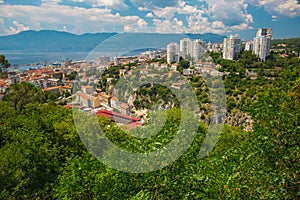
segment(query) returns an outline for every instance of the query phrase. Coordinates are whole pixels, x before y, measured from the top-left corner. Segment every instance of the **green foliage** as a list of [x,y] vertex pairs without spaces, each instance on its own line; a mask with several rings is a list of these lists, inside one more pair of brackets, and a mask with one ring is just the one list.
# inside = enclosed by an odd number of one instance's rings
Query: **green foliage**
[[2,67],[7,68],[11,65],[10,64],[8,60],[6,59],[4,55],[0,55],[0,69]]
[[0,152],[2,156],[0,158],[0,199],[48,199],[52,198],[52,190],[57,177],[67,158],[76,155],[81,155],[84,149],[81,143],[73,125],[72,114],[69,110],[64,109],[54,106],[41,106],[29,104],[25,106],[27,112],[18,114],[14,112],[14,108],[8,109],[9,105],[5,102],[1,102],[1,117],[2,121],[0,130],[1,142]]
[[42,90],[41,90],[32,84],[27,82],[23,82],[19,84],[13,84],[8,87],[5,92],[5,97],[4,95],[3,100],[8,102],[11,103],[16,111],[20,112],[24,110],[26,104],[31,103],[40,103],[42,99],[41,98]]
[[[255,121],[254,132],[244,132],[241,127],[225,126],[213,150],[207,157],[199,159],[199,151],[207,130],[207,125],[199,123],[198,134],[189,149],[177,160],[165,168],[152,172],[140,174],[119,172],[104,165],[85,150],[74,125],[72,111],[52,104],[42,105],[50,98],[32,85],[27,83],[10,86],[0,104],[0,199],[299,199],[300,161],[300,113],[300,101],[300,59],[296,57],[282,59],[275,54],[265,63],[246,60],[252,56],[246,52],[242,60],[235,62],[227,62],[220,60],[225,66],[224,70],[232,73],[224,78],[227,96],[227,105],[229,110],[239,110],[250,113]],[[167,145],[176,135],[182,111],[174,108],[167,112],[166,122],[160,131],[148,139],[135,137],[118,128],[116,124],[105,118],[99,118],[99,123],[108,138],[116,145],[129,151],[136,152],[143,152],[154,151]],[[168,92],[166,88],[153,85],[136,91],[149,97],[149,104],[165,98],[168,103]],[[201,77],[193,77],[189,80],[197,93],[198,99],[203,103],[209,103],[210,101],[205,83]],[[238,75],[243,69],[255,69],[261,74],[254,80]],[[117,78],[118,67],[112,67],[109,76]],[[163,113],[158,112],[153,114],[158,116],[157,121],[164,121]],[[155,133],[157,129],[162,127],[155,123],[149,128]],[[134,101],[135,106],[145,106],[146,102]],[[143,134],[143,128],[137,128],[134,133]],[[89,129],[94,129],[88,121],[86,125]]]
[[188,69],[190,66],[190,62],[187,60],[182,59],[179,63],[178,68]]
[[70,80],[75,80],[78,73],[77,71],[75,71],[71,72],[71,73],[67,75],[67,78]]
[[[273,39],[271,42],[271,48],[274,49],[284,49],[288,52],[287,53],[291,51],[298,51],[299,54],[300,48],[300,38],[290,38],[288,39]],[[287,46],[282,46],[278,44],[284,44]]]

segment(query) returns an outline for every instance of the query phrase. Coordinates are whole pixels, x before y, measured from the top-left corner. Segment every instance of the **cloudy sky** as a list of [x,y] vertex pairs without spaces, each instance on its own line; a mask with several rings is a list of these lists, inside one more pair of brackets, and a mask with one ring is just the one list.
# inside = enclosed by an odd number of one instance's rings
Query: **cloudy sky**
[[300,5],[298,0],[151,0],[40,0],[0,0],[0,35],[4,35],[15,34],[25,30],[55,30],[71,32],[77,34],[101,32],[147,32],[170,33],[215,33],[225,35],[234,34],[238,33],[243,39],[249,39],[253,37],[258,27],[269,27],[274,29],[273,32],[275,38],[295,37],[300,37]]

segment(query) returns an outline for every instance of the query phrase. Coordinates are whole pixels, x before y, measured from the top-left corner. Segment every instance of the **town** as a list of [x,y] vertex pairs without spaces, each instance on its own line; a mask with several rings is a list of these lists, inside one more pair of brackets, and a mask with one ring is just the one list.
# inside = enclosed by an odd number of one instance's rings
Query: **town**
[[[57,98],[56,103],[63,105],[67,108],[71,108],[75,107],[83,111],[106,117],[121,124],[124,124],[132,128],[143,125],[147,112],[146,108],[138,110],[134,108],[133,101],[122,101],[113,95],[114,84],[118,79],[128,75],[134,74],[138,70],[142,78],[151,77],[158,77],[165,73],[169,76],[173,74],[180,73],[185,77],[201,76],[208,74],[221,77],[225,74],[230,74],[230,72],[221,72],[222,67],[219,63],[215,65],[211,59],[207,56],[207,52],[223,52],[223,59],[232,60],[237,60],[241,47],[241,40],[236,36],[231,36],[225,38],[223,43],[207,43],[199,39],[193,40],[184,37],[179,43],[175,42],[170,43],[165,49],[144,52],[140,55],[136,56],[108,58],[110,57],[100,57],[96,60],[90,61],[68,61],[54,64],[37,69],[33,69],[19,72],[15,71],[8,72],[8,78],[0,80],[1,87],[0,92],[1,97],[3,96],[7,87],[11,84],[23,82],[29,82],[42,89],[43,91],[53,93]],[[251,51],[258,56],[261,60],[265,60],[270,53],[270,41],[272,37],[272,29],[261,28],[257,30],[257,34],[253,41],[248,41],[244,42],[245,50]],[[116,68],[117,76],[109,77],[109,74],[103,74],[104,71],[114,68],[116,66],[123,66],[120,68]],[[180,90],[185,83],[181,81],[172,83],[171,87],[175,88]],[[105,87],[99,88],[100,81],[102,75],[108,76],[104,80]],[[252,78],[256,78],[257,74],[249,70],[245,74]],[[187,66],[181,69],[179,67],[179,62],[185,59]]]

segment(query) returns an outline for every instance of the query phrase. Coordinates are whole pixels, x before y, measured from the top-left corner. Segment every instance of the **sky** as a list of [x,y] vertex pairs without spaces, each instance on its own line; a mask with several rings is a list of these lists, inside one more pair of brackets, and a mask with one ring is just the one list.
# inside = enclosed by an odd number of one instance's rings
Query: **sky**
[[300,7],[299,0],[0,0],[0,35],[7,35],[16,34],[22,31],[31,30],[52,30],[65,31],[77,34],[104,32],[135,32],[168,33],[213,33],[227,36],[231,34],[239,34],[242,39],[247,40],[253,38],[258,28],[262,27],[273,28],[273,38],[279,38],[300,37]]

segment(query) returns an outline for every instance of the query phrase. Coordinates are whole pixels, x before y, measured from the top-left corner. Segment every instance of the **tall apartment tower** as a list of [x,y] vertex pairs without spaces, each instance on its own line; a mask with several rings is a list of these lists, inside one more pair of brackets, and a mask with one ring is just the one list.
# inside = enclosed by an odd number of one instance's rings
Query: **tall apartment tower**
[[272,29],[270,28],[259,28],[254,39],[254,54],[258,56],[261,60],[265,61],[266,57],[270,55],[270,45],[272,37]]
[[204,55],[206,51],[205,48],[205,42],[203,40],[197,39],[193,41],[192,42],[192,46],[191,53],[192,61],[196,62],[201,60],[202,55]]
[[265,36],[271,38],[272,38],[272,29],[270,28],[258,28],[258,30],[256,34],[256,37]]
[[241,40],[236,36],[234,36],[230,35],[229,38],[224,38],[223,47],[223,59],[233,60],[237,60],[238,58],[238,54],[240,51],[241,44]]
[[193,40],[193,41],[188,38],[183,38],[185,39],[180,40],[180,56],[185,59],[190,60],[194,62],[196,62],[200,60],[202,55],[205,53],[205,43],[204,41],[199,39]]
[[174,42],[167,45],[167,60],[168,64],[172,64],[173,62],[177,62],[175,63],[179,62],[179,55],[180,51],[179,46],[177,43]]
[[248,51],[253,51],[253,41],[247,41],[245,45],[245,50]]
[[185,59],[187,59],[191,56],[192,52],[192,42],[189,38],[185,38],[181,40],[180,41],[180,52],[181,56]]

